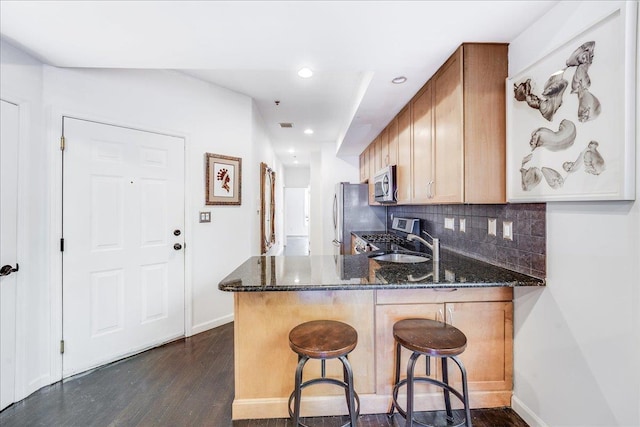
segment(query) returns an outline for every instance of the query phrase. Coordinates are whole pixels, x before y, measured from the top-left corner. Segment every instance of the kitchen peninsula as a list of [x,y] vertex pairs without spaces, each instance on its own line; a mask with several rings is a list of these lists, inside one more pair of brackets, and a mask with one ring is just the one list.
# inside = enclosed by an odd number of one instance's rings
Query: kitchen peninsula
[[[234,329],[235,395],[232,419],[270,418],[288,418],[287,403],[292,390],[297,357],[288,347],[288,333],[295,326],[308,320],[327,319],[344,321],[358,331],[358,345],[350,355],[356,390],[360,397],[361,413],[385,413],[390,403],[394,359],[392,325],[401,318],[419,317],[443,320],[460,328],[468,337],[468,346],[462,357],[469,374],[470,400],[472,408],[509,406],[512,392],[513,286],[544,286],[544,281],[443,250],[439,261],[405,264],[377,261],[364,255],[325,256],[251,257],[219,283],[219,289],[234,292],[235,324]],[[303,391],[302,416],[345,414],[344,394],[334,387],[316,386]],[[441,393],[426,386],[417,388],[417,410],[439,409],[443,407]],[[341,365],[330,360],[327,364],[327,376],[341,378]],[[319,375],[320,363],[307,366],[309,375]],[[432,359],[432,373],[440,374]],[[456,385],[458,378],[454,376],[450,380]],[[403,365],[408,356],[403,353]]]

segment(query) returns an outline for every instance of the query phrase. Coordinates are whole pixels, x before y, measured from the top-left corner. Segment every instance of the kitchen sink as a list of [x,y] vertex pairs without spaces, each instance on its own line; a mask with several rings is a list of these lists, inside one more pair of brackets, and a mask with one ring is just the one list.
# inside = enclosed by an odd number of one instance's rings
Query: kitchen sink
[[386,252],[380,252],[372,253],[369,257],[377,261],[381,261],[397,263],[418,263],[425,262],[431,260],[431,258],[429,254],[419,252],[401,251],[390,251]]

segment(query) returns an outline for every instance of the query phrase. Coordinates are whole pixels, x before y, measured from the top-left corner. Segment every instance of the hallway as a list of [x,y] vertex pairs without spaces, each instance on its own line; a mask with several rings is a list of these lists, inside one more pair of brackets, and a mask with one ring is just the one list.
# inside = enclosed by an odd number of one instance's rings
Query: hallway
[[309,256],[309,240],[308,236],[286,236],[286,244],[284,250],[284,256]]

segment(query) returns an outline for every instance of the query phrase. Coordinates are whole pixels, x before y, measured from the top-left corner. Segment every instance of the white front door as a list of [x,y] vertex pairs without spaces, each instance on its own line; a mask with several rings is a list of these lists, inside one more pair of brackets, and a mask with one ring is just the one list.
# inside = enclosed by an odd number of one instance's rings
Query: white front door
[[63,335],[64,342],[63,369],[64,377],[119,359],[184,335],[184,140],[180,138],[88,121],[63,118],[65,145],[63,153]]
[[0,411],[15,401],[16,323],[16,302],[18,274],[12,270],[18,268],[17,255],[17,224],[18,174],[19,120],[19,106],[5,101],[0,101],[0,235],[0,293]]

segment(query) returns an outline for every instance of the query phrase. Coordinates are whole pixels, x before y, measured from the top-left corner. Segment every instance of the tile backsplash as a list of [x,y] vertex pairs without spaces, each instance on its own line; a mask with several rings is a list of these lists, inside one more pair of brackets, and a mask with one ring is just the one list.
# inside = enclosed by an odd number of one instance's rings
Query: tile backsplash
[[[391,215],[412,218],[419,218],[421,229],[440,239],[441,247],[478,259],[519,272],[540,278],[546,278],[546,204],[542,203],[524,204],[476,205],[433,205],[395,206],[387,208],[388,227],[391,228]],[[495,218],[495,235],[489,235],[489,222]],[[461,218],[465,224],[465,232],[460,231]],[[510,224],[512,240],[508,238]],[[445,219],[449,227],[445,229]],[[449,229],[453,222],[453,230]],[[505,235],[505,223],[507,235]]]

